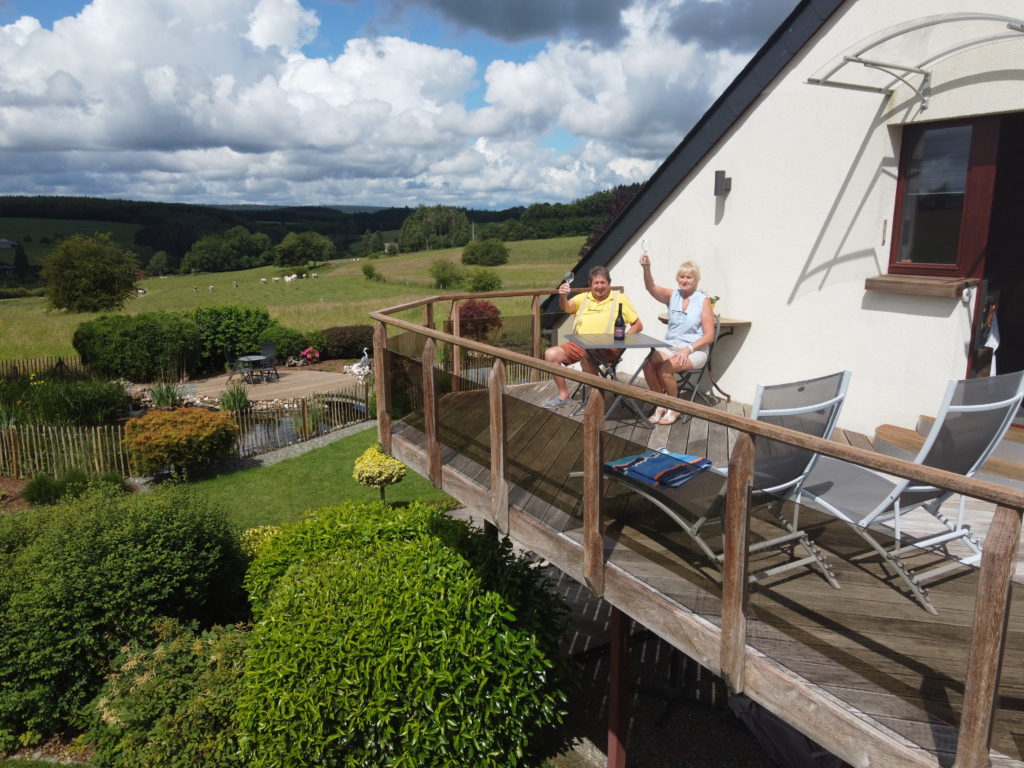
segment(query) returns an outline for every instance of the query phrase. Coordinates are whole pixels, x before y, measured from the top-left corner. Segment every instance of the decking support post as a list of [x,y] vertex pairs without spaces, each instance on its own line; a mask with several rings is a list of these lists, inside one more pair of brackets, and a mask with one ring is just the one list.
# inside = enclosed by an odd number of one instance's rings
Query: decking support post
[[[531,310],[532,324],[531,322],[532,344],[532,356],[537,359],[541,359],[541,324],[540,301],[539,295],[535,295],[532,300]],[[540,380],[540,370],[531,367],[530,378],[530,382],[536,382]]]
[[506,374],[504,362],[499,359],[494,362],[488,383],[489,405],[491,484],[491,519],[501,534],[510,536],[509,501],[509,486],[507,478],[507,417],[503,397],[506,384]]
[[388,346],[387,328],[383,322],[377,321],[375,326],[373,342],[374,356],[374,387],[376,398],[376,416],[378,423],[378,439],[384,452],[390,454],[391,450],[391,382],[390,357]]
[[626,744],[628,736],[629,710],[629,687],[628,680],[630,619],[620,610],[612,605],[611,611],[609,675],[607,768],[626,768]]
[[742,433],[737,440],[729,461],[725,515],[722,608],[722,644],[720,652],[721,675],[732,693],[741,693],[744,689],[744,666],[746,641],[749,556],[748,551],[749,517],[752,493],[754,460],[754,441],[748,433]]
[[997,701],[1010,605],[1011,585],[1021,533],[1021,512],[1000,505],[996,510],[983,549],[975,607],[956,757],[953,768],[986,768],[992,764],[989,757],[992,727]]
[[438,488],[442,487],[441,452],[439,433],[438,404],[436,390],[435,364],[436,360],[436,341],[432,338],[428,338],[423,349],[422,360],[423,392],[424,424],[428,462],[428,476],[433,485]]
[[[452,391],[460,391],[460,386],[459,381],[462,376],[462,349],[457,345],[451,344],[453,381],[452,382]],[[453,299],[451,309],[450,320],[452,327],[452,334],[461,339],[461,323],[458,309],[459,305],[459,301]]]
[[583,544],[584,576],[591,591],[598,597],[604,596],[604,553],[603,534],[601,529],[603,508],[602,479],[603,454],[601,435],[605,410],[603,394],[598,388],[591,388],[586,404],[583,423],[584,430],[583,461]]

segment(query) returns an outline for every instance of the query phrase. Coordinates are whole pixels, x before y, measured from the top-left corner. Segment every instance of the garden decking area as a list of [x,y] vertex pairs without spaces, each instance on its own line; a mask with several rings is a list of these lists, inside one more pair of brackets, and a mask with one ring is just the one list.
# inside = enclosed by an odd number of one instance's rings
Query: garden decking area
[[[981,568],[959,568],[927,586],[938,615],[928,614],[882,566],[879,557],[845,523],[804,508],[800,525],[822,550],[841,588],[836,589],[812,566],[747,583],[747,576],[788,560],[786,551],[747,556],[736,541],[777,535],[781,530],[757,503],[748,505],[741,480],[750,465],[751,435],[798,442],[800,435],[748,420],[740,403],[720,403],[717,409],[681,405],[696,418],[652,430],[644,428],[630,410],[621,406],[605,417],[605,403],[618,394],[633,395],[649,408],[670,403],[650,393],[569,372],[568,377],[591,384],[592,397],[579,415],[539,407],[554,393],[547,376],[555,370],[533,354],[525,355],[432,329],[436,303],[452,301],[452,316],[461,297],[442,297],[429,304],[421,324],[375,312],[378,419],[385,448],[526,548],[530,549],[727,682],[850,764],[858,766],[1024,766],[1024,612],[1010,580],[1016,563],[1022,493],[867,452],[865,437],[840,432],[830,441],[803,439],[812,450],[968,493],[971,513],[985,517],[985,556]],[[719,467],[732,463],[722,539],[725,562],[716,568],[670,518],[639,495],[601,476],[601,462],[641,452],[650,446],[706,457]],[[448,345],[496,360],[485,384],[461,375],[459,354],[437,354]],[[706,472],[685,487],[695,510],[706,509],[724,481]],[[612,749],[609,764],[626,764]],[[539,350],[539,322],[535,322],[534,350]]]

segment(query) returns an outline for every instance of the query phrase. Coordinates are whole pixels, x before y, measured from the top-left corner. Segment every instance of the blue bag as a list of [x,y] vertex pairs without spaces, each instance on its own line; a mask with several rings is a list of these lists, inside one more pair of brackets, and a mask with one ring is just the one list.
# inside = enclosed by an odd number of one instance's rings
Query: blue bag
[[663,450],[653,450],[642,454],[626,457],[605,463],[606,470],[644,483],[653,487],[679,487],[712,466],[712,462],[703,457],[674,453]]

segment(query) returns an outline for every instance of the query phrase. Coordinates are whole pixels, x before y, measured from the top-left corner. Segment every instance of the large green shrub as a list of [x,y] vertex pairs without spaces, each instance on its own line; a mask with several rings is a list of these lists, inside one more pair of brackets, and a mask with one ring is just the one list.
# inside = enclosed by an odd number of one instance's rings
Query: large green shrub
[[224,350],[233,356],[255,353],[259,350],[261,336],[273,322],[266,309],[233,305],[218,305],[194,308],[188,315],[196,326],[199,351],[199,359],[196,367],[197,373],[218,373],[224,371]]
[[509,250],[500,240],[492,239],[485,239],[471,242],[464,248],[461,259],[464,265],[497,266],[508,263],[509,259]]
[[186,486],[165,485],[143,494],[112,494],[100,488],[90,488],[78,499],[64,499],[60,504],[0,518],[0,690],[0,752],[17,738],[28,743],[51,733],[76,728],[81,707],[95,695],[122,645],[132,640],[152,642],[152,622],[161,615],[206,623],[236,621],[242,614],[241,574],[243,558],[224,514]]
[[168,618],[155,621],[156,646],[132,642],[119,659],[98,697],[89,705],[87,741],[97,748],[89,764],[98,768],[137,768],[142,765],[164,768],[241,768],[234,718],[235,701],[241,688],[248,631],[239,626],[216,627],[203,631]]
[[441,289],[448,289],[456,287],[464,281],[465,277],[463,269],[458,265],[444,258],[440,258],[434,260],[427,270],[434,282],[434,287]]
[[274,321],[261,333],[260,342],[271,342],[275,344],[278,361],[282,361],[291,356],[297,357],[302,350],[311,347],[318,349],[322,346],[323,338],[319,332],[305,333],[286,327]]
[[183,314],[159,311],[132,315],[105,315],[79,325],[74,334],[72,343],[84,363],[101,376],[148,382],[160,379],[177,379],[182,371],[193,370],[199,358],[199,327]]
[[502,280],[496,271],[487,267],[475,267],[469,270],[466,282],[468,291],[472,293],[486,293],[500,290],[502,287]]
[[512,553],[511,547],[419,503],[397,510],[381,504],[348,504],[318,512],[266,542],[246,576],[255,617],[238,717],[243,755],[254,768],[302,765],[361,766],[514,766],[527,764],[541,736],[561,721],[568,667],[557,651],[566,611],[559,597],[546,589],[544,576]]
[[373,327],[369,325],[355,325],[353,326],[336,326],[325,329],[320,332],[324,341],[321,351],[323,359],[342,359],[361,358],[364,349],[368,349],[372,354],[373,344]]
[[228,413],[192,407],[166,411],[154,410],[126,422],[125,441],[130,453],[133,468],[139,473],[150,474],[167,469],[186,472],[221,459],[228,458],[235,454],[239,428]]

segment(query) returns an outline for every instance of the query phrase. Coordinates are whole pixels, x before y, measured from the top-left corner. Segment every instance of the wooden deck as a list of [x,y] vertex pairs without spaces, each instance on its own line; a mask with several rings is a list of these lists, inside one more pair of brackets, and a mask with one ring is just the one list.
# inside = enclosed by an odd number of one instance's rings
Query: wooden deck
[[[853,766],[953,765],[978,577],[978,571],[966,568],[929,587],[939,616],[929,615],[883,570],[876,555],[845,525],[804,509],[800,518],[832,565],[842,589],[833,589],[817,571],[802,568],[755,584],[749,593],[747,641],[755,652],[747,661],[743,691],[756,701],[771,702],[776,713],[838,754]],[[720,573],[661,511],[615,483],[606,483],[603,525],[606,568],[604,598],[713,672],[718,672],[722,597]],[[582,583],[582,502],[583,430],[581,418],[539,407],[554,391],[550,382],[510,386],[504,394],[510,507],[525,514],[511,525],[510,535]],[[443,488],[485,518],[490,512],[490,434],[487,390],[469,390],[438,397]],[[708,457],[717,465],[726,465],[736,437],[728,428],[698,420],[647,430],[622,406],[607,420],[603,449],[606,459],[635,453],[654,446]],[[992,765],[1024,767],[1024,614],[1015,588],[992,742]],[[419,473],[430,476],[422,411],[392,425],[392,452]],[[707,504],[722,482],[707,473],[686,486],[695,509]],[[779,530],[759,516],[751,527],[755,537]],[[751,572],[787,558],[777,553],[751,565]],[[863,448],[866,437],[842,434],[838,439]],[[791,688],[800,693],[780,700],[779,690]],[[742,407],[732,403],[728,408],[742,414]]]

